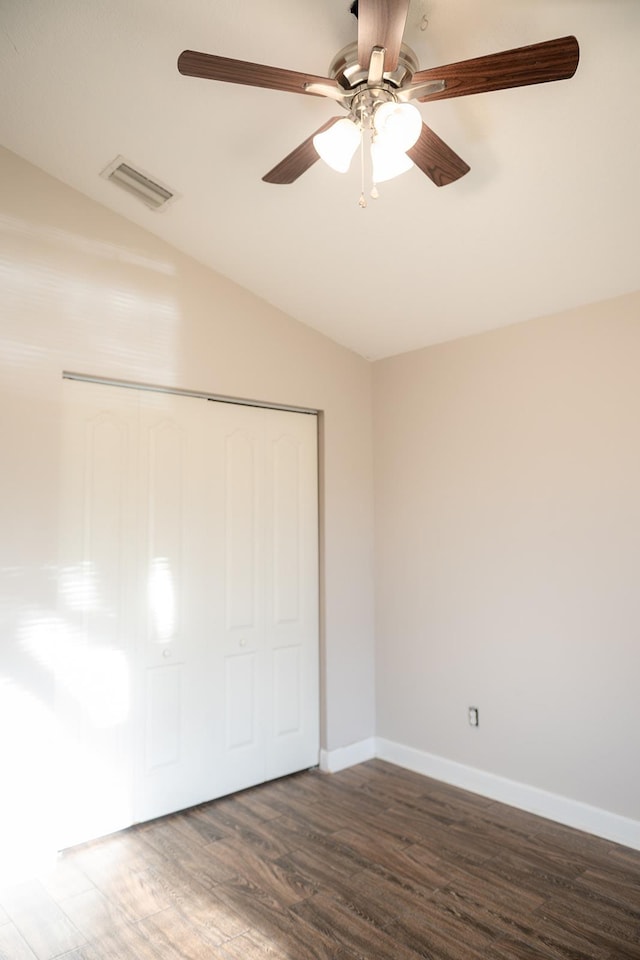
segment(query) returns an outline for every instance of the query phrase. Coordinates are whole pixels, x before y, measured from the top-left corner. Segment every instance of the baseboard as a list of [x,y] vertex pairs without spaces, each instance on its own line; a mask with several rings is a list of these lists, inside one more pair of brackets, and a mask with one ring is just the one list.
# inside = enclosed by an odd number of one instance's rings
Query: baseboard
[[344,747],[338,748],[332,751],[320,750],[320,768],[323,772],[334,773],[347,768],[374,758],[376,745],[375,738],[369,738]]
[[569,826],[635,849],[640,850],[640,822],[525,784],[511,780],[382,738],[375,738],[375,756],[410,770],[445,782]]

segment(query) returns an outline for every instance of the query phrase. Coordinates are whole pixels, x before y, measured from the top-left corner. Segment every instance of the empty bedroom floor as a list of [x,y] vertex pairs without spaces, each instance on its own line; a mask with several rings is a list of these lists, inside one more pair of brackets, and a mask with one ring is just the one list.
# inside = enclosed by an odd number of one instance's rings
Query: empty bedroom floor
[[640,960],[640,852],[616,845],[376,760],[333,775],[305,772],[145,824],[66,852],[50,872],[0,891],[0,959],[5,960],[257,960],[418,960]]

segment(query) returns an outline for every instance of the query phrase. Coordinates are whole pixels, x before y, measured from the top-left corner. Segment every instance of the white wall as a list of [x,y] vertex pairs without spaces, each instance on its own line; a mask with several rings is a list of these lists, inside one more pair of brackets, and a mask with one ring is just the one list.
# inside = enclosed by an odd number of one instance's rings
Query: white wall
[[[639,681],[640,672],[640,293],[386,360],[374,365],[377,588],[377,732],[379,737],[640,821]],[[480,707],[479,729],[467,724],[467,706]]]
[[49,177],[7,151],[0,151],[0,375],[2,440],[0,570],[0,683],[10,677],[24,684],[39,706],[46,706],[51,696],[51,677],[29,659],[20,641],[26,624],[39,623],[43,630],[56,602],[58,513],[59,413],[63,369],[99,375],[323,410],[322,542],[323,546],[323,748],[333,750],[372,736],[374,724],[373,621],[371,366],[361,358],[305,327],[128,222]]

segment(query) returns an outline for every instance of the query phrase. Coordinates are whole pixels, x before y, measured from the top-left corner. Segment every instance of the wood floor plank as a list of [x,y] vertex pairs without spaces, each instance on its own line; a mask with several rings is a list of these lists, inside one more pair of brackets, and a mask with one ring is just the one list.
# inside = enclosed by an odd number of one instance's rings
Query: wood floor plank
[[311,805],[290,804],[288,811],[284,812],[280,818],[269,825],[273,828],[277,827],[279,822],[285,821],[289,822],[293,821],[299,825],[307,832],[311,829],[314,833],[327,834],[333,834],[342,829],[347,829],[356,825],[359,821],[352,814],[339,813],[331,807],[319,803]]
[[[300,850],[327,851],[328,856],[334,855],[339,856],[342,849],[340,842],[336,834],[328,834],[322,828],[318,830],[314,822],[307,822],[300,816],[295,817],[283,816],[269,824],[274,837],[278,837],[283,845],[284,851],[280,859]],[[347,871],[357,868],[359,864],[358,857],[345,847],[342,853],[349,859],[346,867]],[[362,862],[361,866],[366,866],[366,862]]]
[[217,896],[215,890],[202,885],[189,874],[181,869],[179,865],[167,862],[164,868],[150,871],[155,887],[163,892],[173,907],[182,914],[201,935],[216,945],[246,932],[250,926],[248,922]]
[[[126,925],[112,928],[105,936],[89,942],[77,950],[73,956],[73,960],[126,960],[167,960],[134,925]],[[68,957],[60,957],[55,960],[68,960]]]
[[286,907],[311,895],[315,890],[315,884],[285,860],[277,862],[262,856],[250,846],[237,840],[217,841],[211,853],[226,864],[233,875],[225,884],[259,896],[263,899],[270,898],[276,907]]
[[294,801],[298,803],[305,803],[315,804],[324,797],[329,786],[324,776],[316,772],[310,771],[272,781],[259,787],[262,801],[269,803],[279,798],[288,803]]
[[94,885],[69,855],[62,854],[53,865],[46,870],[39,873],[38,877],[44,888],[55,901],[59,903],[62,899],[90,890]]
[[426,887],[404,883],[394,874],[390,873],[385,876],[365,870],[347,881],[334,882],[324,887],[322,892],[339,900],[351,910],[375,924],[385,926],[400,918],[410,915],[423,915],[432,909],[432,892]]
[[94,888],[61,901],[60,906],[72,922],[82,933],[87,941],[93,940],[108,936],[113,929],[122,926],[127,926],[131,921],[115,903],[94,887]]
[[37,960],[37,955],[33,952],[20,933],[15,925],[10,921],[0,925],[0,960]]
[[[223,886],[219,895],[251,923],[250,935],[262,945],[273,944],[276,954],[280,951],[290,960],[347,960],[353,960],[353,955],[344,949],[331,932],[318,929],[311,930],[306,922],[290,910],[273,909],[267,902],[231,887]],[[233,941],[223,945],[223,950],[233,957],[237,956]],[[367,960],[374,960],[376,954],[372,954]],[[359,960],[365,960],[361,955],[357,955]]]
[[182,915],[172,908],[168,908],[139,922],[136,927],[148,941],[162,960],[225,960],[223,953],[213,946],[210,940],[202,936]]
[[589,858],[606,856],[614,849],[615,844],[611,841],[568,827],[541,818],[537,832],[536,837],[543,839],[559,852],[564,851],[568,854],[575,854]]
[[202,807],[201,812],[212,824],[219,825],[220,834],[219,839],[223,839],[236,833],[242,828],[252,829],[266,821],[260,817],[248,805],[239,803],[234,795],[222,798]]
[[525,942],[547,951],[550,957],[574,957],[580,960],[600,960],[601,954],[586,937],[576,935],[557,924],[539,918],[526,911],[513,911],[508,907],[487,902],[479,890],[470,889],[464,894],[450,890],[440,891],[432,898],[434,907],[446,914],[469,931],[472,944],[479,932],[493,945],[492,941],[515,942]]
[[111,860],[104,849],[97,849],[93,851],[84,851],[81,856],[82,869],[100,892],[132,922],[159,911],[169,905],[162,892],[155,889],[148,869],[140,869],[146,866],[140,859],[138,853],[133,854],[133,866],[130,867],[126,859],[122,859],[120,852]]
[[[214,889],[217,885],[233,877],[233,871],[226,865],[215,857],[212,844],[200,845],[183,838],[173,825],[155,822],[153,826],[141,834],[145,842],[162,856],[163,860],[180,865],[180,868],[208,889]],[[157,869],[162,869],[162,861],[152,864]],[[159,910],[169,905],[165,902]]]
[[291,960],[291,955],[287,948],[279,946],[259,933],[253,932],[240,936],[225,944],[224,953],[227,960],[266,960]]
[[607,945],[600,942],[594,942],[585,931],[583,936],[577,936],[561,925],[536,925],[529,931],[523,930],[519,936],[516,932],[497,941],[492,948],[492,957],[496,960],[548,960],[639,960],[640,950],[629,954],[624,947],[616,948],[613,953]]
[[333,845],[328,841],[323,845],[306,844],[292,853],[280,859],[280,864],[287,869],[300,874],[313,884],[331,884],[334,878],[350,879],[366,867],[366,863],[354,853],[346,848],[342,848],[337,844]]
[[420,918],[408,917],[395,922],[387,928],[387,934],[400,948],[411,951],[411,955],[432,960],[485,960],[489,957],[493,958],[493,943],[474,931],[467,931],[462,927],[457,928],[452,924],[443,923],[441,918],[431,915]]
[[558,896],[549,899],[536,911],[536,915],[547,921],[554,922],[579,936],[585,935],[595,944],[600,945],[603,950],[624,946],[628,947],[640,945],[640,901],[633,906],[619,903],[609,896],[577,885],[561,890]]
[[355,954],[356,957],[364,957],[379,960],[414,960],[423,955],[403,944],[394,936],[375,924],[368,918],[360,915],[341,901],[320,893],[289,909],[305,923],[309,931],[309,936],[320,935],[334,941],[342,948]]
[[636,850],[619,846],[617,846],[608,852],[608,856],[601,862],[620,867],[629,876],[633,876],[640,879],[640,850]]
[[465,811],[471,815],[489,809],[494,802],[488,798],[475,793],[461,790],[457,787],[439,781],[431,780],[430,785],[425,794],[429,799],[433,799],[443,804]]
[[512,827],[524,835],[531,836],[543,835],[545,827],[550,821],[524,810],[519,809],[497,801],[491,801],[484,810],[476,811],[476,816],[486,819],[494,823]]
[[244,791],[236,796],[237,803],[239,808],[245,810],[250,811],[254,817],[265,822],[277,818],[281,813],[263,798],[260,793],[260,787]]
[[612,899],[632,909],[640,907],[640,875],[634,876],[627,872],[607,863],[586,869],[576,880],[576,888],[586,887],[590,892],[600,898]]
[[0,896],[3,907],[17,929],[39,960],[49,960],[82,944],[86,939],[45,890],[39,881],[33,880],[3,890]]
[[[275,859],[291,851],[291,843],[283,839],[277,827],[280,818],[267,821],[260,821],[246,809],[238,809],[234,811],[228,807],[223,811],[213,806],[209,814],[213,821],[225,829],[224,835],[218,843],[228,840],[237,840],[259,851],[265,856]],[[212,844],[209,849],[214,849]]]
[[451,893],[463,899],[471,899],[488,909],[498,910],[515,918],[528,916],[543,905],[545,901],[544,896],[513,884],[498,884],[484,882],[465,869],[461,869],[449,864],[445,864],[447,883],[440,886],[443,893]]
[[403,799],[416,801],[425,797],[428,793],[426,779],[399,777],[392,772],[392,768],[380,768],[363,764],[348,769],[341,772],[341,781],[350,788],[359,789],[395,803]]
[[571,889],[578,872],[573,864],[566,864],[556,858],[552,860],[545,857],[543,852],[537,854],[527,850],[522,857],[510,852],[480,864],[471,863],[466,865],[467,872],[476,878],[479,883],[488,883],[499,888],[523,890],[546,901],[550,898],[556,898],[565,890]]
[[497,851],[494,843],[470,829],[461,828],[458,823],[443,824],[427,814],[416,811],[408,811],[397,808],[388,812],[382,819],[384,823],[395,822],[397,827],[407,835],[411,834],[415,838],[414,842],[438,857],[462,864],[470,863],[481,864],[495,857]]
[[419,885],[430,892],[448,884],[450,877],[449,865],[444,864],[439,858],[418,845],[406,845],[398,846],[397,841],[373,834],[364,834],[356,830],[337,832],[334,837],[335,841],[346,847],[359,857],[362,864],[370,871],[380,873],[384,876],[392,875],[397,877],[399,883]]
[[172,826],[189,840],[197,845],[214,842],[227,836],[227,831],[218,829],[207,814],[211,805],[207,804],[185,811],[178,815],[173,816],[171,820]]

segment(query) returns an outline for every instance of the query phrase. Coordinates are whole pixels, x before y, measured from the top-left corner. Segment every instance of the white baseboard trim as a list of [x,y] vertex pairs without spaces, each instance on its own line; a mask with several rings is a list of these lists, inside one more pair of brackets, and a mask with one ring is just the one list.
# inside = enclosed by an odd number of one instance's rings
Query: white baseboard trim
[[521,809],[526,811],[635,849],[640,850],[640,821],[635,820],[518,782],[381,738],[375,738],[375,756],[405,768]]
[[376,745],[376,739],[372,737],[332,751],[320,750],[320,768],[323,772],[334,773],[374,758]]

